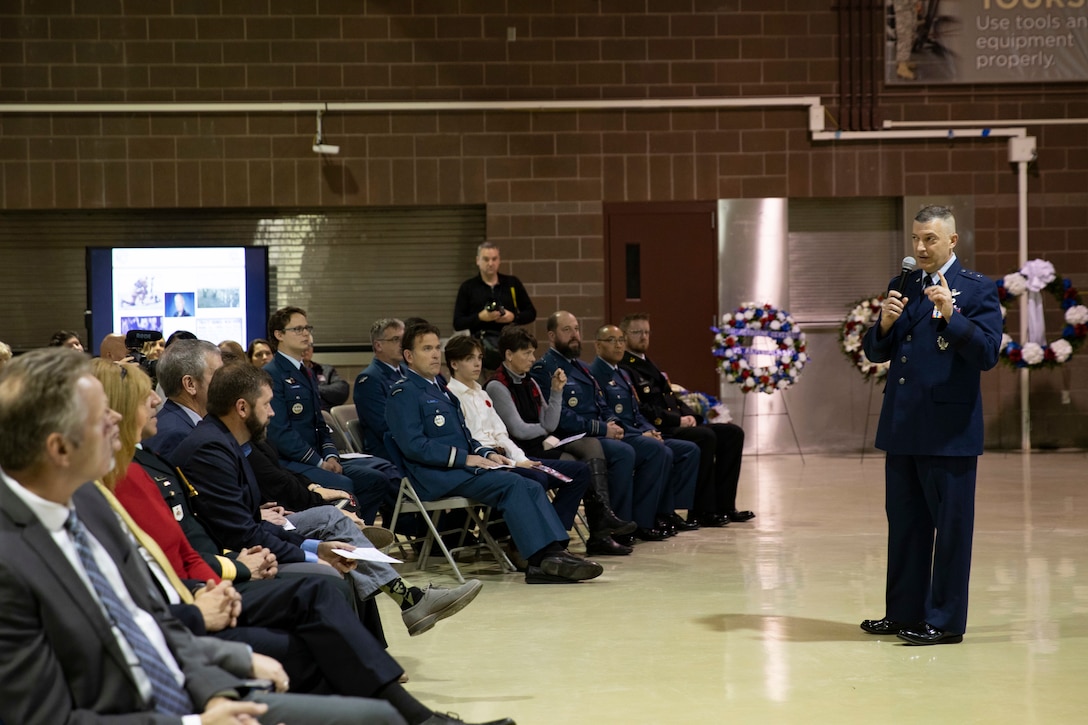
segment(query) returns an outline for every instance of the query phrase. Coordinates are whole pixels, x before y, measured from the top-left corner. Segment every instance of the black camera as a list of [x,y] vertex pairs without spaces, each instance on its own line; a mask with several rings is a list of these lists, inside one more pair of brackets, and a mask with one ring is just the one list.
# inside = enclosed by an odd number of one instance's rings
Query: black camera
[[162,332],[153,330],[129,330],[126,335],[125,343],[129,357],[143,369],[154,380],[156,376],[157,360],[149,360],[142,351],[145,344],[149,342],[155,342],[163,339]]
[[497,311],[501,313],[505,312],[504,308],[500,302],[493,300],[488,302],[484,309],[488,312],[493,312]]

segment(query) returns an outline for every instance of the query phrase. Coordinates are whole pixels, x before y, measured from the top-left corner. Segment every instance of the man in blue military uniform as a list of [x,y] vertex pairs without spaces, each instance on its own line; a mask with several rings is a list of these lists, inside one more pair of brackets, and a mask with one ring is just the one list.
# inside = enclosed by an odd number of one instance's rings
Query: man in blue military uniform
[[[606,405],[603,393],[586,365],[579,359],[581,352],[580,326],[576,317],[567,311],[556,311],[547,320],[547,330],[551,347],[533,366],[529,374],[538,384],[546,401],[551,402],[551,379],[556,369],[562,369],[567,379],[561,394],[562,411],[559,425],[554,434],[560,437],[582,434],[599,438],[608,464],[611,505],[616,514],[624,520],[634,520],[638,526],[633,536],[646,541],[660,541],[667,537],[667,533],[656,528],[656,512],[670,464],[667,455],[655,455],[656,450],[643,447],[637,449],[624,440],[625,432]],[[625,536],[613,536],[620,544],[629,545],[634,540]]]
[[372,363],[358,375],[355,381],[353,392],[353,398],[360,424],[364,452],[389,460],[389,456],[385,448],[384,436],[388,429],[385,418],[386,405],[392,387],[405,373],[402,367],[401,342],[404,331],[404,323],[397,318],[382,318],[373,323],[369,332],[374,353]]
[[433,500],[452,495],[462,495],[501,509],[519,552],[528,560],[526,583],[566,583],[595,578],[604,571],[598,563],[576,557],[565,550],[569,537],[540,485],[511,472],[495,469],[513,462],[471,438],[456,397],[450,394],[439,377],[441,366],[441,347],[438,328],[428,323],[420,323],[407,327],[402,340],[403,356],[408,366],[407,376],[394,385],[387,406],[387,421],[393,442],[403,454],[406,470],[422,499]]
[[274,416],[268,430],[268,436],[284,459],[283,464],[286,468],[303,474],[321,486],[346,490],[354,494],[359,505],[359,516],[368,524],[373,523],[380,505],[394,496],[399,487],[400,473],[387,461],[381,458],[353,459],[341,462],[329,430],[322,416],[317,383],[302,362],[303,353],[312,342],[313,327],[308,324],[305,311],[296,307],[285,307],[274,312],[269,319],[269,340],[276,352],[271,361],[263,368],[272,378]]
[[983,275],[963,269],[953,250],[958,240],[953,213],[945,207],[928,206],[914,216],[912,242],[922,272],[911,274],[900,292],[894,279],[877,322],[863,338],[864,353],[874,362],[891,361],[876,439],[877,447],[886,451],[886,508],[889,530],[885,618],[863,621],[860,628],[875,635],[893,634],[913,645],[961,643],[966,625],[973,527],[977,456],[983,453],[983,421],[979,374],[997,364],[1002,331],[1002,317],[995,284]]
[[668,469],[668,479],[662,490],[656,513],[656,527],[671,534],[681,531],[695,530],[699,526],[687,522],[676,513],[676,508],[691,509],[700,461],[699,447],[692,442],[675,439],[664,439],[659,431],[643,417],[639,409],[639,399],[628,374],[618,366],[625,352],[625,338],[618,326],[604,325],[598,331],[596,337],[596,359],[590,364],[590,370],[605,395],[606,405],[613,410],[617,422],[625,429],[624,441],[638,449],[640,445],[656,451],[653,455],[668,455],[671,463]]

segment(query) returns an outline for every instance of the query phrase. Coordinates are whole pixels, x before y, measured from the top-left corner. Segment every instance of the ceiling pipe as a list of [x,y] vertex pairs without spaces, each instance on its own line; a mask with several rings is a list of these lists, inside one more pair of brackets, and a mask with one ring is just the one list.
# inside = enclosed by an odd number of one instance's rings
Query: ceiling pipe
[[942,121],[898,121],[886,120],[882,123],[885,129],[905,128],[944,128],[977,127],[987,128],[1009,126],[1036,126],[1059,125],[1088,125],[1088,118],[1045,118],[1041,119],[1000,119],[978,120]]

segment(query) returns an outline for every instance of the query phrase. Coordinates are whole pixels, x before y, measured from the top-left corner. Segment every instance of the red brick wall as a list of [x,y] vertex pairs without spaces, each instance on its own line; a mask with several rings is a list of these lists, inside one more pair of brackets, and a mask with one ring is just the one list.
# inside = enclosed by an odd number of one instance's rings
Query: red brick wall
[[[340,156],[322,159],[310,152],[313,115],[0,115],[0,205],[7,209],[487,203],[489,236],[502,245],[509,269],[523,278],[544,311],[562,306],[579,312],[591,327],[603,316],[601,202],[756,197],[894,196],[974,194],[977,213],[977,263],[981,271],[998,276],[1016,267],[1016,182],[1003,141],[813,143],[804,110],[328,114],[325,135],[343,148]],[[792,95],[820,95],[834,117],[838,72],[837,15],[831,0],[383,0],[15,0],[0,4],[0,102],[113,102],[588,99]],[[1031,185],[1031,255],[1047,257],[1079,285],[1088,289],[1088,126],[1032,128],[1039,140],[1039,164]],[[1041,86],[899,88],[884,90],[877,103],[882,118],[909,120],[1088,116],[1088,88],[1084,83]],[[1074,401],[1088,406],[1082,361],[1071,365]],[[1061,415],[1078,405],[1055,407],[1055,440],[1063,441]],[[1043,392],[1055,383],[1046,372],[1035,377]],[[995,396],[1014,386],[1000,377]]]

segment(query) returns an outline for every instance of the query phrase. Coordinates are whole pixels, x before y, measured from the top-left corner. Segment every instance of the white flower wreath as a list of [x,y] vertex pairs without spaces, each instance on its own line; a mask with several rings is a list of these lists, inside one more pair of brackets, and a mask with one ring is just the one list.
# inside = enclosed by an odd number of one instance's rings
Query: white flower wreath
[[862,339],[869,328],[876,323],[881,311],[881,304],[885,297],[884,293],[880,295],[857,302],[844,319],[839,335],[841,349],[866,379],[883,380],[886,376],[891,362],[875,363],[869,360],[862,349]]
[[715,345],[712,352],[719,361],[718,366],[727,381],[741,386],[743,392],[762,392],[770,394],[788,387],[797,381],[804,366],[808,361],[805,336],[788,312],[778,310],[769,304],[757,306],[749,301],[733,312],[723,316],[719,325],[711,328],[715,335]]
[[[1088,338],[1088,307],[1083,306],[1080,294],[1069,280],[1058,275],[1052,263],[1039,259],[1029,261],[1020,271],[1005,275],[997,284],[1004,325],[1007,310],[1019,296],[1025,293],[1039,295],[1045,291],[1058,301],[1064,311],[1064,324],[1059,338],[1043,344],[1031,341],[1018,343],[1005,330],[1001,339],[1000,360],[1014,368],[1037,369],[1047,367],[1055,367],[1067,362]],[[1040,307],[1035,324],[1041,326],[1041,300],[1035,300]],[[1029,336],[1033,322],[1029,316]]]

